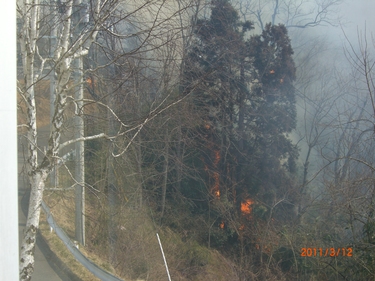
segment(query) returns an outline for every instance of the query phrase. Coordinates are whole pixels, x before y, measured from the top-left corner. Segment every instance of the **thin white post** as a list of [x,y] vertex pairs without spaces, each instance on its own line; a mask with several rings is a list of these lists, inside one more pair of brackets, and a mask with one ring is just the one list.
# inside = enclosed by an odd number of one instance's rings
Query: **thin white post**
[[158,233],[156,233],[156,234],[158,241],[162,254],[163,258],[167,273],[168,277],[168,280],[171,281],[171,279],[167,263],[164,253],[163,249]]

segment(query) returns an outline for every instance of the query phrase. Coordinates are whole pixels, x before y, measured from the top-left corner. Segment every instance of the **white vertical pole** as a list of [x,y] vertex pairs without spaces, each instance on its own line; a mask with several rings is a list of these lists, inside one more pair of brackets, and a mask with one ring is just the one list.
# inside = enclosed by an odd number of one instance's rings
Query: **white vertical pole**
[[[78,242],[84,246],[85,246],[85,185],[84,187],[85,179],[85,169],[84,171],[85,164],[84,155],[85,145],[84,141],[80,141],[75,144],[76,153],[75,164],[75,173],[76,179],[78,183],[75,187],[75,205],[76,209],[75,214],[75,237]],[[78,85],[76,88],[75,98],[77,101],[77,105],[79,112],[76,113],[80,115],[74,116],[75,128],[75,138],[79,138],[84,137],[83,100],[84,97],[83,92],[83,62],[82,57],[76,58],[76,82]],[[82,8],[82,0],[77,0],[73,2],[78,7],[78,13],[80,13]],[[82,24],[77,22],[83,19],[77,16],[75,24],[78,24],[79,28],[77,33],[81,32]],[[78,51],[82,51],[80,47]]]
[[0,234],[0,280],[19,280],[18,227],[18,209],[17,162],[17,115],[16,80],[16,10],[16,1],[4,1],[0,10],[0,26],[2,26],[2,39],[3,44],[0,44],[0,82],[1,86],[0,95],[0,155],[1,159],[0,170],[0,225],[1,229]]
[[156,234],[158,241],[162,254],[163,258],[167,273],[168,277],[168,280],[171,281],[171,279],[167,263],[164,253],[163,249],[158,233],[156,233]]
[[[75,236],[77,241],[84,246],[85,244],[85,189],[84,182],[85,184],[84,157],[84,153],[85,145],[84,141],[80,141],[75,144],[76,153],[75,160],[75,173],[76,179],[78,183],[75,187],[76,190],[75,195],[75,204],[76,208],[75,223]],[[75,96],[77,103],[78,110],[81,110],[77,114],[83,115],[83,85],[82,70],[83,66],[82,59],[81,57],[77,59],[77,63],[78,69],[76,74],[77,78],[76,82],[78,83],[77,90]],[[78,115],[74,117],[75,127],[75,138],[79,138],[84,137],[84,121],[83,116],[78,116]]]

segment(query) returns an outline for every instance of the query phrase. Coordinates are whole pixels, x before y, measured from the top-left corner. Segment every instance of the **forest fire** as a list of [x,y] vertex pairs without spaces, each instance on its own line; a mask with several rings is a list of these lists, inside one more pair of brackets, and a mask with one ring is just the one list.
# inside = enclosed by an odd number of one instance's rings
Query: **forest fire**
[[255,203],[254,200],[253,200],[249,198],[249,199],[244,200],[246,201],[241,202],[241,213],[245,215],[247,215],[251,214],[252,210],[252,205]]
[[[207,146],[209,150],[211,155],[213,156],[211,161],[212,165],[209,165],[203,158],[202,160],[207,163],[205,163],[204,167],[204,171],[207,172],[210,179],[210,193],[219,199],[221,194],[220,191],[220,178],[219,165],[221,158],[220,149],[215,148],[214,142],[210,141],[208,135],[204,135],[207,140]],[[204,125],[205,130],[210,130],[211,128],[210,124],[207,121]]]
[[214,195],[218,198],[220,198],[220,191],[218,190],[214,192]]
[[216,170],[213,174],[214,183],[212,188],[212,192],[215,196],[215,197],[219,198],[220,196],[220,175],[218,171],[217,173],[217,167],[220,161],[221,156],[220,155],[220,150],[216,150],[214,151],[215,155],[214,164],[214,169]]
[[214,183],[212,188],[212,192],[218,199],[220,196],[220,188],[219,181],[220,177],[218,172],[214,172],[213,176],[214,180]]

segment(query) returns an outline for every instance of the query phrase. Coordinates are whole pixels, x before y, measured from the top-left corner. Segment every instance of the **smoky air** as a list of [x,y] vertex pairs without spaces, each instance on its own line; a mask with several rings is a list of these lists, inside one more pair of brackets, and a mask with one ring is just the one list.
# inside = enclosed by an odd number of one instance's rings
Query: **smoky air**
[[[375,74],[374,3],[370,1],[315,0],[307,1],[241,1],[217,0],[162,1],[81,0],[39,1],[18,0],[17,9],[17,92],[18,154],[20,221],[20,280],[39,279],[49,271],[52,280],[60,280],[70,276],[83,280],[95,280],[104,274],[111,280],[372,280],[375,276],[374,252],[375,242],[375,95]],[[50,267],[47,252],[53,253]],[[72,254],[83,257],[77,262]]]

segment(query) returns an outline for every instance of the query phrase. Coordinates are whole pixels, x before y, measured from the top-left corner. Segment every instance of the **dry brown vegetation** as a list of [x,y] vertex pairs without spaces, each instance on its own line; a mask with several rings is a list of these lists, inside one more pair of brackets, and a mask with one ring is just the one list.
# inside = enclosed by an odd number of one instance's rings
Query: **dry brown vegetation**
[[[191,238],[184,237],[168,228],[161,230],[153,218],[152,210],[146,206],[142,208],[136,208],[124,200],[116,208],[112,226],[109,222],[109,215],[111,211],[107,205],[108,199],[106,194],[88,188],[86,200],[86,247],[80,246],[80,251],[99,266],[116,275],[126,280],[166,280],[167,276],[156,235],[158,231],[161,239],[170,271],[173,280],[239,280],[234,264],[217,251],[209,249],[200,245]],[[69,237],[74,241],[74,189],[62,191],[53,191],[47,190],[45,194],[45,200],[51,211],[58,225],[63,228]],[[71,270],[83,280],[95,280],[89,272],[78,263],[55,234],[51,233],[43,215],[41,227],[41,232],[50,247]],[[59,187],[71,187],[74,183],[67,171],[73,168],[73,163],[67,162],[65,166],[59,168]],[[115,245],[111,249],[109,234],[115,235],[116,239]]]
[[[147,209],[136,209],[124,206],[117,210],[115,228],[109,230],[108,217],[108,211],[98,199],[106,200],[105,196],[88,196],[86,211],[87,243],[85,247],[80,246],[81,251],[97,264],[108,271],[121,277],[125,280],[167,280],[166,272],[156,235],[159,232],[172,278],[176,280],[239,280],[234,265],[216,250],[211,250],[188,238],[183,238],[178,234],[169,229],[160,230],[155,224]],[[74,236],[74,190],[59,192],[47,192],[45,198],[57,223],[63,228],[72,240]],[[85,278],[85,270],[77,268],[77,264],[63,257],[72,256],[61,249],[60,241],[50,232],[43,219],[42,233],[50,245],[51,249],[71,267],[72,271],[84,277],[82,280],[95,280]],[[116,249],[111,248],[109,241],[109,231],[116,235]],[[90,205],[90,201],[95,203]]]

